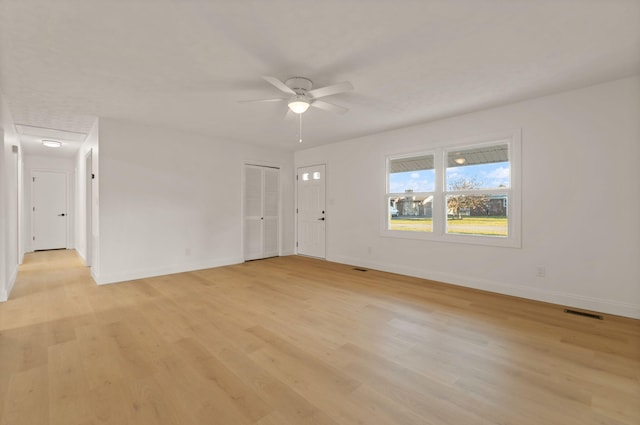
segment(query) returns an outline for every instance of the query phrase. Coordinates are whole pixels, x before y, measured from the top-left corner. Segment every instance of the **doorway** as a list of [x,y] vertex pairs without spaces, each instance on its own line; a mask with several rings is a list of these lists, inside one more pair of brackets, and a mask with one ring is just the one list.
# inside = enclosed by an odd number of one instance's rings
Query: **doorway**
[[33,250],[63,249],[67,247],[68,214],[67,209],[67,173],[46,171],[32,171],[32,212],[33,216],[32,229]]
[[326,181],[325,164],[311,166],[298,168],[297,177],[297,250],[298,254],[321,258],[325,258],[325,246],[326,214],[325,201]]

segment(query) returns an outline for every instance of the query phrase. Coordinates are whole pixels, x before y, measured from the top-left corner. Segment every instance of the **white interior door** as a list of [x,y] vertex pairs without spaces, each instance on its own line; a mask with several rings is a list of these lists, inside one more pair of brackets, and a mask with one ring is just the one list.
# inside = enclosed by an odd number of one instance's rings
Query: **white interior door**
[[42,250],[66,248],[67,244],[67,228],[68,224],[67,201],[67,178],[65,173],[57,172],[34,171],[32,177],[32,184],[33,238],[34,250]]
[[279,169],[275,168],[250,165],[245,165],[244,203],[244,260],[252,260],[270,257],[279,255]]
[[325,202],[325,191],[326,183],[325,164],[298,168],[297,181],[297,239],[297,250],[298,254],[311,256],[321,258],[325,258],[325,231],[326,225]]

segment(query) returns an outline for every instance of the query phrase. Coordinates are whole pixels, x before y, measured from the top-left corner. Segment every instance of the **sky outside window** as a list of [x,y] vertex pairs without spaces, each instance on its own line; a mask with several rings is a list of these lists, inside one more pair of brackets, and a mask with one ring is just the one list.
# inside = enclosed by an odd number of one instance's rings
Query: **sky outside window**
[[479,185],[474,189],[492,189],[506,187],[507,189],[510,185],[510,166],[509,162],[492,163],[464,166],[448,167],[446,171],[446,178],[448,183],[459,180],[473,181]]
[[415,192],[433,192],[435,187],[435,174],[434,170],[413,170],[415,171],[393,173],[389,174],[390,193],[404,193],[408,190]]
[[[446,177],[448,182],[460,179],[473,180],[480,184],[479,188],[486,189],[510,187],[510,166],[509,162],[494,163],[452,167],[447,168],[446,173]],[[389,174],[389,193],[405,193],[407,189],[416,192],[433,192],[435,189],[435,174],[434,170],[416,170],[414,171],[393,173]]]

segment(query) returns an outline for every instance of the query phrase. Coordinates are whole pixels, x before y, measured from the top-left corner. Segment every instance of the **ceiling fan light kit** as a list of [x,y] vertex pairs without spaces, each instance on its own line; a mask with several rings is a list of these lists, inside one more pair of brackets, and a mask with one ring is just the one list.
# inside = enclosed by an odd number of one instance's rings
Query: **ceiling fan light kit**
[[305,95],[296,95],[289,100],[288,106],[293,113],[301,114],[305,112],[310,106],[310,104]]

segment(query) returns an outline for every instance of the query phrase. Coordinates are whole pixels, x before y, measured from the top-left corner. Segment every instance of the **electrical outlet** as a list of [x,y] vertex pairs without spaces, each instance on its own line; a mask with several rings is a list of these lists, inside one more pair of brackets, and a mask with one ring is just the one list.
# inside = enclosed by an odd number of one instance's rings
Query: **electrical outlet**
[[537,266],[536,267],[536,277],[538,277],[542,278],[546,277],[546,270],[545,266],[539,265]]

